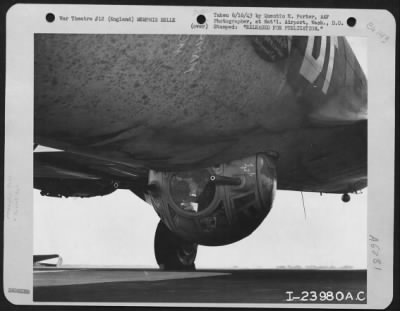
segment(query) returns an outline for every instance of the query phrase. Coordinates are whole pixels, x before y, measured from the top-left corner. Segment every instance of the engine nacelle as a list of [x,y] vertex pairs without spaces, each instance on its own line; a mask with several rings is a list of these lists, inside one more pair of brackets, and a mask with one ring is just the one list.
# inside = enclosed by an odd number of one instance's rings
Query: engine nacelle
[[263,221],[271,209],[276,189],[276,173],[274,160],[265,154],[259,154],[254,156],[213,167],[191,171],[177,172],[162,172],[150,171],[149,181],[150,197],[151,202],[157,213],[170,230],[186,240],[205,245],[223,245],[235,242],[251,234]]
[[45,196],[56,197],[77,197],[86,198],[105,195],[109,194],[113,192],[118,188],[116,183],[114,181],[98,179],[99,180],[75,179],[77,180],[71,179],[41,178],[34,178],[34,188],[40,190],[41,195]]

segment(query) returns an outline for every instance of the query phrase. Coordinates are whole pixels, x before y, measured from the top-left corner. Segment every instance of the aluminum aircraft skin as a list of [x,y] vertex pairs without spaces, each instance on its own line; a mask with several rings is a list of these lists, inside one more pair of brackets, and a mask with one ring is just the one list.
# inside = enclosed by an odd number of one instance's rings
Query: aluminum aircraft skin
[[[34,185],[43,195],[89,197],[111,193],[118,188],[129,189],[142,198],[146,197],[152,177],[161,182],[172,177],[166,172],[186,172],[208,168],[212,175],[220,164],[233,176],[210,177],[231,185],[222,192],[210,188],[215,197],[224,196],[231,200],[220,199],[227,213],[218,214],[217,199],[207,201],[216,211],[198,222],[175,206],[174,213],[155,207],[156,211],[170,230],[197,243],[220,245],[235,241],[248,235],[268,213],[274,197],[273,183],[277,189],[347,194],[355,192],[367,186],[367,80],[345,37],[146,35],[35,34],[34,93],[34,146],[44,146],[62,150],[57,152],[34,152]],[[271,161],[272,170],[257,171],[257,176],[266,174],[261,182],[251,179],[249,183],[261,189],[253,192],[258,204],[241,200],[251,205],[246,216],[235,217],[232,201],[241,194],[233,188],[241,182],[235,176],[239,167],[245,172],[250,166]],[[230,229],[217,231],[218,223],[232,225]],[[250,164],[240,164],[239,159],[256,159]],[[248,216],[248,225],[233,223]],[[266,206],[261,214],[256,217],[258,206]],[[186,227],[182,229],[183,221],[176,218],[187,217]],[[177,179],[188,182],[189,178],[182,175]],[[238,229],[247,232],[235,236]],[[215,236],[210,235],[215,228]]]
[[345,37],[295,37],[136,35],[35,35],[34,144],[65,150],[61,152],[35,154],[35,183],[42,186],[53,179],[62,180],[75,180],[81,184],[96,179],[111,179],[125,183],[142,184],[147,177],[148,168],[163,170],[182,170],[215,165],[261,152],[269,152],[278,154],[277,169],[278,189],[335,193],[353,192],[365,187],[367,182],[367,81]]

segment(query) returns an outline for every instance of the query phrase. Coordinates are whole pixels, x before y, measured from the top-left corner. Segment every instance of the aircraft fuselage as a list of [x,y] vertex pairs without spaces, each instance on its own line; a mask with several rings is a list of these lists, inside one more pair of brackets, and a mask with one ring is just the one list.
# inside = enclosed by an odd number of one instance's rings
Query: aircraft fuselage
[[159,170],[181,170],[215,165],[261,152],[269,152],[279,155],[277,166],[279,188],[306,191],[345,192],[357,190],[366,186],[367,150],[366,79],[347,41],[341,37],[291,37],[146,35],[41,35],[35,35],[35,143],[76,153],[90,155],[130,165],[140,165]]

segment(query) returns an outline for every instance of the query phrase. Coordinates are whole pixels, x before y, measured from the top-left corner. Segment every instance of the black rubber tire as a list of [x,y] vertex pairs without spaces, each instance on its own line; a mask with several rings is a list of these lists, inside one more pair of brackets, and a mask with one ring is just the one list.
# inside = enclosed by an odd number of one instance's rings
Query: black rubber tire
[[195,269],[195,260],[197,252],[197,244],[183,240],[168,229],[164,223],[160,221],[157,227],[155,235],[154,245],[155,257],[160,269],[165,270],[194,271]]

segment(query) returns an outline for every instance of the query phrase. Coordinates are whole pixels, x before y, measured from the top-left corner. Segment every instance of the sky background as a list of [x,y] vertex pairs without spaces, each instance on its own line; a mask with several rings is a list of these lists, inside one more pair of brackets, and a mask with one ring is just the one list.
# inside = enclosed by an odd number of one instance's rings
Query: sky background
[[[338,267],[367,268],[366,252],[367,220],[367,190],[363,189],[363,194],[351,195],[351,201],[345,204],[341,200],[341,195],[328,194],[304,193],[305,213],[300,192],[286,191],[278,191],[273,207],[266,219],[252,235],[234,244],[217,247],[199,246],[196,262],[197,268],[268,268],[297,266],[304,267]],[[61,198],[42,197],[38,191],[34,189],[34,254],[51,254],[56,253],[62,256],[64,265],[120,265],[157,267],[153,251],[154,235],[159,219],[152,207],[127,190],[119,190],[107,196],[86,199],[74,198]],[[365,73],[367,74],[366,38],[347,38]]]

